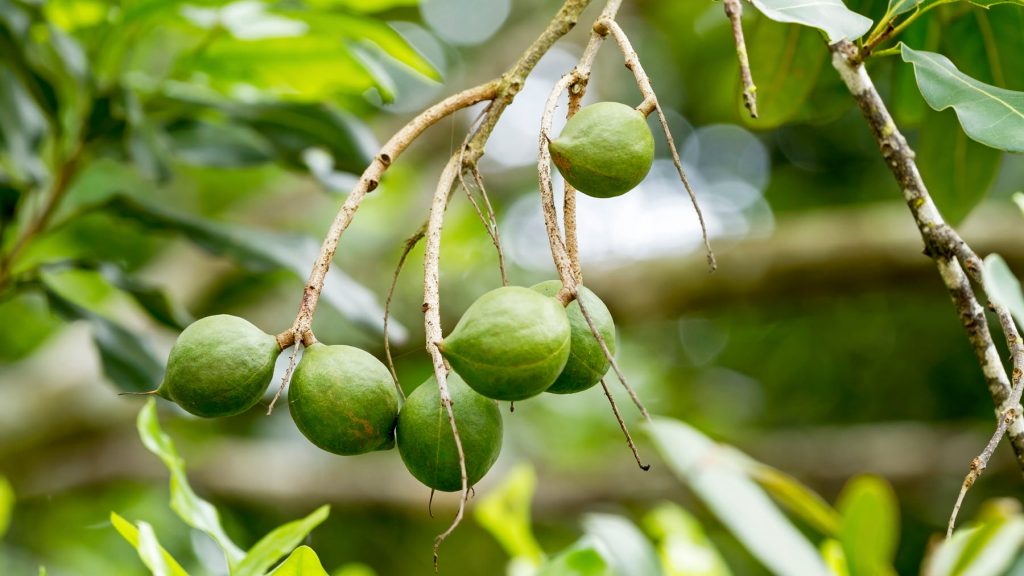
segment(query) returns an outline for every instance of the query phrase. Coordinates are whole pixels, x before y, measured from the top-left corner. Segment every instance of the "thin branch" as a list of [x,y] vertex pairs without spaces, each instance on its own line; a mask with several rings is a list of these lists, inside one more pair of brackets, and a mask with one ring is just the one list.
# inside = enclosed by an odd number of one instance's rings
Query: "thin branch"
[[753,81],[742,26],[742,6],[740,0],[724,0],[724,11],[731,24],[737,55],[743,89],[742,95],[745,106],[752,118],[757,118],[756,87]]
[[590,314],[585,305],[583,298],[576,298],[583,316],[587,323],[590,329],[592,334],[598,342],[606,358],[610,363],[620,382],[625,389],[645,420],[650,421],[651,417],[637,394],[626,378],[624,373],[620,368],[603,337],[600,333]]
[[542,33],[522,54],[513,66],[499,78],[460,92],[430,107],[407,124],[388,141],[360,177],[337,214],[324,240],[307,282],[293,327],[279,335],[279,339],[286,342],[296,331],[307,344],[314,338],[310,328],[325,278],[342,234],[348,226],[364,197],[378,186],[383,173],[424,130],[456,111],[486,100],[492,103],[465,153],[465,162],[471,165],[477,162],[484,152],[485,145],[502,114],[521,90],[529,74],[551,46],[575,26],[582,11],[590,4],[591,0],[566,0]]
[[305,342],[313,337],[310,328],[324,281],[337,248],[341,236],[350,223],[365,196],[377,187],[383,174],[410,144],[429,127],[452,113],[482,101],[493,99],[499,94],[499,82],[493,80],[449,97],[423,111],[390,138],[363,173],[349,194],[336,216],[325,238],[304,290],[299,312],[293,325],[283,336],[297,332]]
[[630,433],[621,415],[616,402],[609,389],[603,377],[600,381],[601,386],[615,416],[620,428],[624,435],[628,446],[632,452],[635,459],[638,465],[642,470],[647,471],[651,468],[649,464],[643,464],[639,455],[638,451]]
[[427,227],[426,221],[403,243],[403,251],[397,264],[385,299],[383,323],[384,348],[386,364],[392,377],[397,391],[404,402],[405,395],[397,376],[390,347],[389,329],[390,307],[400,274],[409,255],[416,245],[424,238]]
[[[467,166],[465,159],[465,152],[472,137],[474,137],[490,105],[479,116],[468,133],[460,149],[459,156],[459,163],[462,167],[457,174],[460,186],[464,191],[491,239],[497,253],[499,268],[503,286],[508,286],[508,281],[503,251],[495,213],[483,183],[483,179],[476,164]],[[486,216],[484,213],[464,178],[464,173],[467,168],[471,171],[476,185],[485,204]]]
[[[571,119],[580,109],[586,92],[593,63],[597,53],[604,40],[605,36],[592,29],[588,43],[571,74],[573,78],[568,88],[568,104],[566,119]],[[563,228],[567,254],[576,283],[581,284],[583,279],[578,242],[576,209],[577,191],[568,181],[563,179]],[[621,0],[612,0],[606,4],[599,18],[614,20],[621,4]]]
[[595,24],[595,31],[602,33],[610,33],[616,41],[624,57],[626,67],[633,72],[638,87],[644,97],[644,101],[638,109],[648,115],[651,111],[656,111],[675,165],[679,177],[689,195],[700,224],[708,265],[712,272],[718,267],[710,243],[705,220],[694,191],[686,175],[666,118],[648,77],[644,71],[637,54],[633,48],[626,34],[614,20],[602,19]]
[[447,413],[459,458],[462,488],[458,511],[451,525],[434,540],[434,566],[436,572],[438,565],[438,550],[443,541],[455,530],[462,520],[469,492],[468,479],[463,448],[452,407],[452,403],[447,384],[447,375],[448,371],[439,347],[443,337],[441,325],[440,310],[439,266],[441,237],[444,215],[448,202],[449,195],[458,174],[462,169],[461,153],[452,156],[444,168],[433,197],[426,235],[426,243],[424,259],[424,296],[423,306],[426,348],[431,358],[441,401]]
[[284,374],[276,392],[267,409],[266,415],[271,415],[276,404],[288,384],[296,366],[299,349],[302,344],[301,338],[297,335],[293,335],[294,341],[292,345],[293,349],[290,355],[289,364]]
[[553,260],[563,286],[557,297],[564,305],[568,305],[576,293],[576,281],[565,243],[560,233],[555,205],[551,175],[551,155],[548,147],[553,115],[558,99],[574,79],[573,73],[569,73],[561,77],[554,85],[545,104],[541,119],[538,148],[538,175],[542,209]]
[[950,518],[948,533],[952,533],[959,508],[967,492],[987,466],[990,456],[1005,432],[1008,436],[1019,463],[1024,471],[1024,424],[1021,420],[1020,400],[1022,375],[1024,368],[1024,347],[1012,319],[1004,308],[993,302],[1013,357],[1013,383],[1012,388],[992,339],[986,318],[967,275],[971,274],[984,292],[986,288],[981,275],[981,260],[943,219],[931,198],[916,166],[913,151],[897,127],[861,62],[861,53],[850,42],[842,41],[832,46],[832,62],[866,118],[882,154],[901,189],[925,244],[925,253],[935,261],[943,281],[950,293],[980,364],[999,414],[996,434],[979,456],[973,460]]

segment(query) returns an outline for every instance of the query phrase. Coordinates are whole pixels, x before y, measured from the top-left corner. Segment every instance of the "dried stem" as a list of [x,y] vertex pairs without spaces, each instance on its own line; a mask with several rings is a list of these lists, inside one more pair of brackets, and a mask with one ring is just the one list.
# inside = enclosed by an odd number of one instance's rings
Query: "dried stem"
[[637,449],[630,433],[621,415],[616,402],[609,389],[603,377],[600,382],[605,395],[609,402],[620,428],[624,435],[627,443],[633,454],[638,465],[643,471],[648,471],[651,465],[642,463]]
[[626,34],[614,20],[602,19],[596,23],[594,28],[598,33],[611,34],[622,51],[625,61],[625,66],[632,71],[638,87],[644,97],[644,101],[638,109],[642,112],[649,115],[650,111],[656,111],[675,165],[678,174],[690,198],[698,218],[705,247],[707,260],[710,270],[714,271],[717,267],[715,256],[711,247],[704,217],[695,193],[686,175],[666,118],[648,77],[644,71],[639,59]]
[[266,414],[271,415],[274,408],[290,380],[296,366],[299,349],[302,344],[301,338],[293,333],[294,341],[292,345],[293,349],[290,355],[289,364],[275,394],[268,407]]
[[[458,173],[458,178],[460,186],[465,192],[493,243],[497,253],[499,268],[503,287],[508,285],[506,266],[495,213],[484,185],[482,176],[476,164],[466,165],[465,153],[471,139],[479,128],[479,122],[485,117],[487,110],[485,109],[466,136],[459,153],[459,163],[462,168]],[[475,184],[481,195],[485,208],[481,208],[464,178],[464,173],[467,169],[471,171]]]
[[752,118],[757,118],[756,87],[753,81],[742,26],[742,6],[740,0],[723,0],[725,13],[730,21],[736,48],[741,80],[743,88],[742,95],[745,106]]
[[569,73],[560,78],[553,87],[546,102],[541,119],[538,153],[538,167],[539,185],[543,215],[553,259],[563,287],[557,296],[564,306],[570,303],[576,292],[576,280],[564,241],[559,230],[551,176],[551,156],[548,146],[553,114],[559,97],[574,79],[573,73]]
[[610,363],[620,382],[625,389],[645,420],[650,421],[651,419],[650,415],[636,393],[634,389],[629,383],[614,357],[586,307],[583,298],[577,298],[580,309],[590,329],[592,334],[598,342],[606,358]]
[[1013,358],[1012,387],[992,338],[986,317],[972,287],[968,274],[973,277],[983,292],[987,293],[981,273],[981,261],[973,251],[943,219],[931,198],[916,166],[913,151],[897,127],[863,66],[861,53],[850,42],[842,41],[832,46],[833,64],[863,113],[878,143],[880,150],[903,193],[925,245],[925,253],[933,259],[960,315],[961,321],[981,366],[999,415],[996,434],[979,456],[973,460],[950,519],[948,533],[952,533],[959,508],[967,492],[987,466],[989,460],[1004,432],[1008,436],[1020,466],[1024,471],[1024,424],[1021,420],[1020,396],[1022,375],[1024,367],[1024,346],[1008,312],[996,302],[990,302],[999,319]]
[[[604,40],[605,36],[592,30],[588,43],[579,61],[571,73],[573,79],[568,86],[568,106],[566,115],[567,121],[580,110],[586,91],[592,66],[597,53]],[[583,282],[578,243],[576,209],[576,190],[567,180],[563,180],[563,227],[567,254],[575,281],[578,285]],[[622,0],[612,0],[606,4],[598,19],[615,19]]]
[[461,151],[449,159],[439,180],[432,202],[426,235],[426,243],[424,259],[424,296],[423,306],[426,348],[431,358],[441,401],[447,413],[459,458],[462,488],[458,511],[450,527],[437,537],[434,544],[434,565],[436,570],[438,566],[438,550],[443,541],[455,530],[462,520],[469,490],[464,452],[452,407],[452,403],[447,384],[447,368],[440,350],[440,345],[443,338],[440,315],[439,284],[439,267],[441,236],[445,211],[447,206],[449,195],[458,173],[462,170]]
[[397,376],[390,347],[389,329],[390,307],[400,274],[410,253],[425,235],[427,227],[426,221],[403,243],[403,251],[397,264],[385,299],[383,323],[384,348],[386,364],[391,374],[397,391],[401,398],[405,400],[405,395]]

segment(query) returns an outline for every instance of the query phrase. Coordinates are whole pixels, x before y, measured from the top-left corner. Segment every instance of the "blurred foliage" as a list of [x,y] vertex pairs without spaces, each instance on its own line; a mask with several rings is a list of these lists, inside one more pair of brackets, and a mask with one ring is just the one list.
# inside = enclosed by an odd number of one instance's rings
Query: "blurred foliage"
[[[44,563],[52,574],[142,574],[178,563],[192,574],[226,574],[222,551],[173,513],[146,455],[110,443],[131,434],[132,399],[113,400],[102,378],[125,390],[150,390],[160,382],[163,356],[175,332],[192,319],[214,312],[239,313],[271,332],[289,325],[319,242],[344,192],[397,124],[426,104],[510,63],[556,8],[552,0],[517,0],[502,31],[483,47],[455,49],[424,27],[417,0],[195,1],[0,0],[0,327],[0,469],[17,491],[0,481],[0,527],[10,527],[0,546],[0,574],[31,574]],[[656,488],[615,471],[632,464],[600,392],[517,404],[504,455],[474,505],[474,515],[442,550],[442,571],[471,574],[513,573],[606,574],[642,567],[668,574],[762,574],[781,565],[825,566],[842,575],[916,572],[927,551],[933,575],[1021,573],[1022,516],[1004,500],[975,505],[994,494],[1019,493],[1019,480],[1001,459],[974,489],[964,514],[976,518],[944,545],[928,548],[929,536],[941,530],[963,473],[937,467],[887,483],[869,475],[840,486],[827,474],[799,480],[709,439],[705,432],[747,449],[774,435],[831,427],[866,443],[859,426],[902,421],[969,434],[990,431],[992,407],[973,356],[937,278],[926,284],[896,282],[827,294],[808,276],[805,289],[778,299],[736,299],[641,323],[619,310],[620,359],[650,406],[666,417],[653,427],[672,437],[641,445],[644,456],[663,453],[651,474],[676,474],[685,490]],[[777,220],[821,209],[900,201],[875,145],[834,70],[820,32],[745,12],[744,25],[763,117],[753,122],[742,113],[731,37],[719,2],[647,2],[626,3],[621,17],[683,139],[699,127],[727,123],[754,130],[770,161],[764,196]],[[428,573],[430,539],[447,525],[447,512],[428,517],[426,492],[396,500],[409,486],[380,474],[382,460],[369,461],[377,492],[361,500],[333,491],[332,515],[289,524],[320,493],[260,492],[278,480],[270,460],[244,472],[253,491],[225,487],[208,476],[224,444],[304,450],[285,413],[198,422],[170,409],[164,423],[190,461],[197,489],[188,488],[181,460],[149,414],[147,439],[171,468],[173,509],[219,539],[235,559],[275,535],[255,574],[291,553],[274,575],[310,570],[339,576]],[[337,257],[315,328],[320,339],[379,350],[380,301],[405,238],[421,223],[438,170],[472,116],[441,122],[404,156],[365,204]],[[953,111],[934,111],[920,94],[913,67],[892,56],[869,61],[869,70],[916,149],[921,170],[943,214],[959,223],[985,198],[1001,202],[1024,186],[1021,159],[967,138]],[[971,79],[1007,90],[1024,90],[1024,12],[1017,4],[938,3],[899,36],[913,50],[944,54]],[[472,209],[453,201],[446,224],[442,272],[446,323],[498,280],[493,249]],[[396,346],[399,377],[408,391],[431,370],[419,342],[421,281],[411,265],[396,292]],[[501,222],[536,186],[535,168],[486,160],[482,167]],[[636,100],[617,54],[606,48],[597,61],[590,92],[603,99]],[[880,23],[890,10],[882,0],[848,0],[847,7]],[[513,282],[528,285],[554,274],[512,260]],[[511,109],[501,126],[536,124],[536,115]],[[328,456],[315,454],[308,476],[326,475]],[[346,460],[338,489],[364,469]],[[583,25],[568,42],[574,56],[589,32]],[[568,65],[573,61],[560,51],[544,61]],[[991,260],[986,273],[1013,276]],[[142,551],[133,553],[111,522]],[[529,459],[536,469],[508,464]]]

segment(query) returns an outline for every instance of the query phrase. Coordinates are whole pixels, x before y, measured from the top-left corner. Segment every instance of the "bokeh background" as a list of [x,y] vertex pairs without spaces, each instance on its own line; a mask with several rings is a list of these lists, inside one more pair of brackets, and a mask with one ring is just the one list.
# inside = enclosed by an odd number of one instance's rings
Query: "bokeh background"
[[[866,126],[838,83],[818,34],[744,15],[764,119],[754,122],[742,115],[732,39],[719,2],[626,2],[619,18],[653,80],[708,222],[720,270],[708,274],[695,215],[661,141],[653,170],[640,188],[608,201],[580,197],[579,220],[585,282],[606,301],[618,324],[620,360],[651,412],[681,419],[806,482],[831,502],[850,476],[873,472],[893,483],[901,505],[900,573],[915,573],[930,537],[943,529],[963,475],[993,427],[992,403],[959,321]],[[298,306],[303,280],[284,266],[247,266],[195,243],[196,233],[73,208],[123,195],[211,222],[320,239],[360,166],[359,161],[419,110],[441,97],[500,74],[543,27],[560,4],[553,0],[305,1],[312,18],[349,17],[346,49],[335,54],[320,43],[287,36],[259,2],[185,3],[116,37],[104,37],[103,24],[135,3],[60,0],[41,7],[48,21],[80,41],[99,83],[128,84],[171,147],[130,145],[128,155],[88,155],[67,195],[66,223],[30,247],[27,263],[81,257],[109,263],[168,294],[179,314],[238,313],[271,333],[287,329]],[[28,574],[44,563],[52,574],[144,574],[137,555],[108,524],[109,511],[152,522],[161,542],[196,575],[222,570],[214,544],[184,527],[167,507],[166,469],[141,446],[133,424],[142,399],[120,395],[104,373],[89,320],[68,322],[28,290],[0,300],[0,469],[18,496],[2,549],[7,574]],[[328,569],[359,562],[381,575],[429,573],[433,536],[447,527],[457,500],[440,494],[427,514],[428,491],[405,471],[395,451],[344,459],[319,451],[297,433],[283,404],[268,418],[260,408],[230,419],[200,421],[161,401],[162,423],[178,444],[197,490],[220,507],[230,534],[247,546],[274,526],[329,502],[333,513],[309,540]],[[649,442],[639,441],[650,472],[638,470],[597,387],[572,397],[545,395],[505,411],[506,436],[501,458],[476,491],[483,494],[521,461],[537,468],[534,526],[544,549],[557,551],[577,538],[581,514],[606,510],[637,518],[664,499],[679,503],[700,519],[736,574],[766,573],[659,461]],[[405,239],[423,222],[440,169],[478,113],[477,107],[438,123],[394,165],[345,234],[334,265],[353,281],[337,294],[343,310],[322,305],[313,328],[321,342],[361,346],[382,358],[383,342],[375,321]],[[1024,158],[967,148],[970,169],[966,177],[928,143],[957,139],[951,112],[933,113],[909,86],[906,65],[890,57],[873,64],[872,75],[907,124],[939,203],[979,253],[1000,252],[1017,272],[1024,271],[1024,221],[1009,196],[1024,187]],[[529,285],[554,276],[538,202],[535,157],[540,112],[552,84],[573,66],[589,33],[583,24],[545,56],[493,134],[480,168],[496,208],[513,284]],[[237,103],[272,99],[329,103],[352,136],[349,164],[318,149],[287,162],[252,160],[195,126],[178,128],[159,123],[191,96],[208,92]],[[1008,88],[1024,89],[1019,11],[997,5],[982,20],[974,10],[954,7],[908,32],[921,46],[948,51],[960,68]],[[500,284],[494,247],[461,192],[448,210],[442,258],[442,316],[449,329],[477,295]],[[129,327],[156,357],[164,358],[177,333],[155,321],[100,271],[52,270],[47,281],[72,302]],[[422,247],[414,250],[394,298],[394,348],[401,385],[409,392],[431,372],[421,329]],[[502,574],[508,558],[493,538],[469,518],[442,549],[444,573]],[[639,94],[612,44],[600,52],[586,99],[639,103]],[[991,496],[1022,496],[1020,475],[1004,445],[964,506],[968,518]],[[363,39],[380,23],[388,23],[436,69],[442,81],[431,80]],[[1006,46],[1000,61],[957,40],[987,28]],[[313,261],[301,243],[281,246],[298,271]],[[853,0],[849,7],[876,18],[885,1]],[[637,426],[640,416],[616,390],[628,424]],[[949,31],[937,47],[929,30],[937,25]],[[963,195],[986,197],[971,214]],[[11,61],[0,60],[0,71],[10,83]],[[597,18],[600,1],[581,20]],[[99,104],[105,92],[86,93]]]

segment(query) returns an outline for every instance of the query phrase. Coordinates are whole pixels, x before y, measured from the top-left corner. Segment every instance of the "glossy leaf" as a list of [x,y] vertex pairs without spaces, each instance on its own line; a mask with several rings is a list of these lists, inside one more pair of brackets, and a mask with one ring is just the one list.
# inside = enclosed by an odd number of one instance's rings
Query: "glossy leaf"
[[245,557],[232,572],[232,576],[262,576],[278,559],[291,552],[307,537],[310,532],[327,518],[329,513],[329,506],[325,505],[319,508],[304,518],[284,524],[275,529],[259,540],[247,553]]
[[871,20],[848,9],[841,0],[817,0],[810,2],[803,0],[751,0],[752,4],[767,17],[779,22],[800,24],[821,30],[826,36],[830,44],[844,39],[851,40],[857,39],[867,32],[872,24]]
[[557,555],[545,565],[541,567],[536,576],[618,576],[610,567],[600,552],[595,548],[595,544],[588,538],[584,538]]
[[9,482],[4,476],[0,476],[0,540],[5,535],[9,526],[15,502],[15,494]]
[[371,135],[359,121],[339,109],[320,104],[279,102],[273,103],[228,106],[225,111],[231,119],[248,127],[264,139],[277,158],[290,168],[305,169],[303,154],[307,149],[316,148],[327,151],[333,157],[335,169],[352,173],[361,173],[371,160],[376,146]]
[[661,566],[656,551],[641,531],[631,522],[624,517],[608,514],[588,514],[583,521],[584,532],[595,542],[596,549],[601,552],[613,573],[619,576],[656,576],[662,574]]
[[773,573],[785,575],[812,576],[826,574],[827,569],[814,546],[789,522],[757,484],[743,470],[743,466],[730,450],[720,446],[693,428],[679,421],[666,418],[656,418],[645,427],[663,459],[678,478],[692,489],[718,518],[751,553]]
[[1024,295],[1019,281],[1010,269],[1003,258],[997,254],[990,254],[984,260],[983,277],[987,294],[990,299],[1003,305],[1009,310],[1020,326],[1024,326]]
[[171,439],[161,430],[157,417],[155,399],[150,399],[140,412],[137,421],[138,432],[146,448],[162,460],[170,473],[171,507],[186,524],[209,535],[223,551],[230,567],[236,567],[245,555],[227,535],[220,523],[219,513],[213,505],[199,497],[191,487],[186,476],[184,460],[178,455]]
[[664,503],[647,513],[643,520],[643,528],[655,541],[665,576],[730,576],[731,572],[714,545],[709,539],[698,521],[683,509],[674,503]]
[[[188,239],[209,252],[231,258],[247,269],[258,271],[285,269],[304,282],[319,252],[319,243],[310,237],[298,234],[270,232],[215,222],[180,213],[127,196],[116,196],[101,207],[104,211],[133,220],[151,229],[181,233]],[[375,294],[355,281],[335,266],[329,270],[322,295],[324,301],[354,322],[372,330],[383,331],[383,310]],[[408,336],[406,330],[398,324],[389,324],[389,330],[394,340],[400,342]]]
[[994,519],[973,527],[956,530],[951,539],[942,543],[927,562],[929,567],[926,576],[997,576],[1005,574],[1012,562],[1021,556],[1021,549],[1024,544],[1024,519],[1018,515],[1005,519]]
[[188,576],[187,572],[179,564],[159,543],[150,525],[141,521],[137,527],[117,514],[112,512],[110,516],[111,522],[120,535],[135,548],[144,564],[154,575],[161,574],[167,576]]
[[860,476],[850,481],[840,495],[837,506],[840,513],[840,523],[839,538],[852,576],[871,576],[896,575],[891,565],[895,553],[899,534],[897,502],[891,486],[881,478],[870,476]]
[[752,128],[767,129],[785,124],[802,113],[828,57],[828,51],[822,46],[820,33],[808,27],[786,25],[762,18],[747,36],[747,42],[751,71],[756,82],[759,117],[753,120],[746,113],[739,115]]
[[511,557],[524,559],[532,565],[537,566],[543,562],[544,554],[532,533],[530,508],[536,485],[536,474],[532,467],[523,463],[506,475],[501,484],[492,490],[475,506],[475,518],[499,543]]
[[989,189],[997,174],[1001,162],[1002,154],[999,150],[980,144],[970,139],[960,127],[955,115],[948,111],[940,113],[929,112],[921,126],[919,142],[916,148],[918,165],[929,192],[945,219],[952,225],[960,224],[987,195]]
[[752,478],[778,502],[791,512],[825,535],[834,536],[838,535],[840,523],[839,514],[818,494],[788,474],[752,460],[748,470]]
[[1024,153],[1024,92],[1017,92],[985,84],[960,72],[950,60],[940,54],[913,50],[901,44],[902,59],[914,66],[919,89],[927,102],[935,111],[953,107],[964,130],[972,139],[997,149]]
[[163,377],[164,363],[144,340],[121,325],[72,302],[47,285],[46,294],[52,310],[68,321],[83,319],[90,323],[94,342],[98,349],[104,373],[119,388],[126,391],[140,392],[153,390],[157,388]]
[[289,557],[279,566],[271,572],[269,576],[329,576],[323,567],[317,555],[310,547],[304,545],[295,549]]

